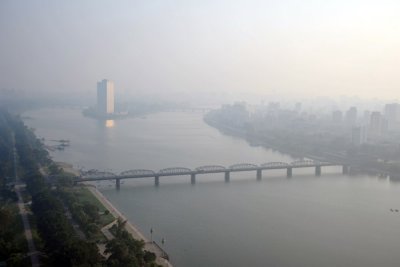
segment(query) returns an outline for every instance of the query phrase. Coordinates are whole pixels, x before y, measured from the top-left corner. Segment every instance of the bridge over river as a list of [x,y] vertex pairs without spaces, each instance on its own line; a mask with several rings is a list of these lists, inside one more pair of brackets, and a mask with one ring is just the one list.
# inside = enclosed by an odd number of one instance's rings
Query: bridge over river
[[174,167],[162,169],[157,172],[145,169],[135,169],[121,172],[120,174],[115,174],[111,172],[92,170],[85,172],[84,171],[80,177],[74,177],[74,183],[89,181],[116,180],[116,188],[120,189],[120,181],[123,179],[148,178],[154,178],[155,185],[158,186],[160,182],[160,177],[171,176],[191,176],[191,184],[195,184],[197,175],[207,174],[224,173],[225,182],[230,182],[230,173],[235,172],[255,171],[257,180],[262,180],[262,171],[267,170],[286,169],[286,175],[288,178],[292,177],[294,167],[295,168],[315,168],[315,175],[320,177],[322,167],[327,166],[341,166],[344,174],[348,172],[349,167],[346,165],[336,163],[322,162],[311,160],[299,160],[290,163],[280,162],[270,162],[259,165],[248,163],[241,163],[232,165],[228,167],[217,165],[210,165],[202,166],[192,169],[181,167]]

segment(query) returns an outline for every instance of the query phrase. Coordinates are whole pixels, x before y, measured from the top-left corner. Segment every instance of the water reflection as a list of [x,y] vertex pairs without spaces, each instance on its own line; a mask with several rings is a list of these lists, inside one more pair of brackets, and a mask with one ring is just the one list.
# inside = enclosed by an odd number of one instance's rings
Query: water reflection
[[114,126],[114,120],[106,120],[105,122],[105,126],[108,128],[113,128]]

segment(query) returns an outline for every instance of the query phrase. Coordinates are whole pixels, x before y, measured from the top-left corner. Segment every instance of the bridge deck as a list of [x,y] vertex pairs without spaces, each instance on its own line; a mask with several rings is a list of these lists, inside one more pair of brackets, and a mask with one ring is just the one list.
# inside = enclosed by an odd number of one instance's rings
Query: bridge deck
[[74,182],[93,181],[124,179],[147,178],[169,176],[197,175],[204,174],[208,174],[238,172],[266,170],[286,169],[301,168],[312,168],[330,166],[342,166],[341,164],[329,163],[321,163],[319,164],[301,164],[282,166],[263,166],[240,168],[232,168],[209,170],[197,170],[170,172],[154,172],[154,174],[148,174],[126,175],[107,176],[97,177],[75,177]]

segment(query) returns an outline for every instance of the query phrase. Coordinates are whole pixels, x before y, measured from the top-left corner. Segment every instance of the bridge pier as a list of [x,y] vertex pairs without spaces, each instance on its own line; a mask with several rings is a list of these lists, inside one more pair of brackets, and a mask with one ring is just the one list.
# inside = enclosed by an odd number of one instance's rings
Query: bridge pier
[[315,169],[315,175],[317,176],[321,176],[321,166],[316,166]]
[[231,172],[227,171],[225,173],[225,182],[229,182],[230,180],[230,173]]
[[191,183],[193,186],[196,182],[196,176],[193,172],[191,175]]
[[116,189],[119,190],[120,190],[120,179],[116,179]]
[[259,169],[258,168],[256,176],[258,181],[260,181],[262,178],[262,171],[263,170]]
[[292,176],[292,167],[288,167],[287,170],[287,178],[291,178]]
[[155,176],[155,178],[154,182],[155,186],[159,186],[159,176]]
[[343,165],[342,168],[342,174],[348,174],[349,172],[349,166],[347,165]]

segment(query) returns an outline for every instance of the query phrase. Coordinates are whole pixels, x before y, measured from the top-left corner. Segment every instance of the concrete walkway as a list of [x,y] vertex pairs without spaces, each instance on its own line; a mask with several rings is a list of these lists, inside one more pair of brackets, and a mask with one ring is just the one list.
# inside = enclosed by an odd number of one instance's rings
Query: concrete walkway
[[[128,221],[126,217],[111,204],[108,199],[103,196],[94,186],[88,185],[87,187],[96,197],[110,212],[115,218],[120,218],[124,221],[126,221],[125,227],[126,231],[132,235],[132,237],[138,240],[143,240],[145,243],[144,249],[148,251],[153,252],[156,256],[156,263],[162,266],[167,267],[172,267],[171,263],[167,259],[163,258],[166,253],[155,243],[149,241],[132,223]],[[114,236],[107,230],[110,228],[118,221],[116,219],[115,221],[106,226],[102,228],[102,231],[105,235],[108,240],[109,237],[114,238]],[[109,232],[106,234],[104,233]]]
[[28,245],[29,250],[28,254],[30,257],[32,266],[35,267],[41,266],[38,257],[39,252],[36,249],[33,239],[32,232],[28,217],[28,213],[26,209],[25,204],[22,197],[21,191],[21,187],[25,187],[25,184],[21,184],[17,172],[17,153],[15,145],[15,138],[13,134],[13,154],[14,172],[16,185],[15,186],[15,191],[17,195],[18,199],[18,203],[19,213],[22,219],[23,224],[24,228],[24,232]]
[[33,267],[37,267],[40,266],[38,255],[39,254],[35,247],[33,239],[32,232],[28,218],[28,213],[25,207],[20,190],[21,185],[16,185],[15,188],[18,198],[18,206],[20,215],[22,219],[24,228],[24,232],[28,245],[29,252],[28,255],[30,256],[31,262]]

